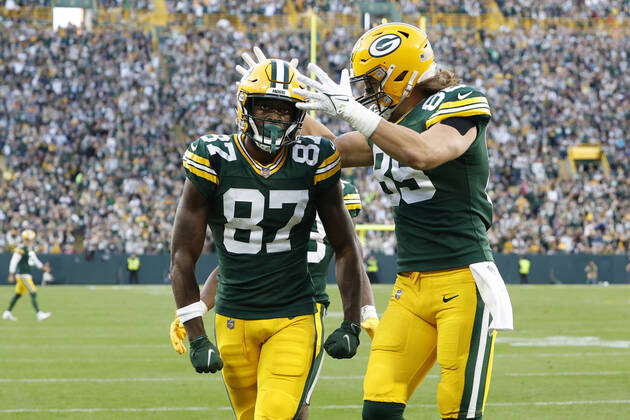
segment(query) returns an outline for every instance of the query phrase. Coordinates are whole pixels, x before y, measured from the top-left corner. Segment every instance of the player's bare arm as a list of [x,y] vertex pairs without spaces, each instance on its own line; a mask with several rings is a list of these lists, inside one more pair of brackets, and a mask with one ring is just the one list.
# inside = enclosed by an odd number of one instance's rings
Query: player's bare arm
[[336,258],[336,277],[343,305],[344,319],[340,327],[333,331],[323,344],[324,349],[332,358],[350,358],[355,355],[359,344],[360,325],[359,326],[362,283],[368,279],[362,263],[360,248],[349,213],[346,209],[342,194],[342,185],[339,181],[337,185],[319,194],[316,198],[317,211],[324,227],[329,241],[334,250]]
[[477,130],[474,126],[462,135],[455,127],[440,123],[431,126],[427,131],[420,133],[405,127],[382,119],[369,139],[387,154],[402,164],[420,170],[428,170],[459,157],[467,150],[474,141],[477,135]]
[[363,135],[356,131],[345,133],[339,136],[334,139],[335,145],[341,157],[341,167],[355,167],[372,166],[373,162],[373,156],[372,151]]
[[[177,314],[183,323],[190,341],[190,359],[193,366],[198,373],[213,373],[222,369],[223,365],[218,349],[209,341],[204,328],[202,316],[207,311],[207,307],[200,299],[199,289],[195,277],[194,268],[204,245],[208,210],[207,203],[203,196],[191,182],[187,179],[179,202],[175,217],[171,247],[171,277],[173,292],[178,309]],[[182,353],[181,349],[176,348],[177,352]]]
[[304,135],[309,135],[318,136],[326,138],[330,140],[334,140],[335,136],[326,126],[319,121],[313,118],[307,114],[304,119],[301,134]]
[[[206,225],[208,210],[204,197],[189,180],[186,179],[176,212],[173,230],[171,248],[171,275],[172,287],[177,307],[181,308],[199,301],[200,296],[194,270],[196,262],[202,250],[205,239]],[[205,335],[205,331],[201,317],[196,317],[184,323],[188,336],[192,340],[197,337]]]
[[218,279],[219,267],[217,266],[211,273],[206,280],[202,288],[200,295],[201,300],[205,303],[208,309],[209,310],[213,308],[215,304],[216,292],[217,291]]
[[368,279],[364,270],[361,258],[360,246],[354,232],[354,227],[343,200],[341,192],[341,181],[335,186],[317,196],[317,210],[329,241],[334,250],[336,258],[336,265],[337,281],[340,291],[343,304],[344,320],[358,323],[360,316],[361,293],[363,278]]

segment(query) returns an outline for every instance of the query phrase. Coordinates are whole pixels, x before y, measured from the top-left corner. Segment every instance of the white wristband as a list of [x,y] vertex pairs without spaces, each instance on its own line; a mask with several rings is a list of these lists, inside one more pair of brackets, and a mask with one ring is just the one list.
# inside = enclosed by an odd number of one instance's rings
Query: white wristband
[[350,100],[350,102],[344,109],[345,118],[351,126],[362,134],[368,139],[373,133],[382,119],[379,115],[368,109],[354,100]]
[[376,311],[376,309],[374,305],[366,305],[361,308],[361,322],[365,322],[367,319],[374,318],[378,319],[378,315]]
[[203,317],[208,311],[207,305],[201,300],[176,310],[176,314],[180,319],[181,322],[184,323],[194,318],[199,317]]

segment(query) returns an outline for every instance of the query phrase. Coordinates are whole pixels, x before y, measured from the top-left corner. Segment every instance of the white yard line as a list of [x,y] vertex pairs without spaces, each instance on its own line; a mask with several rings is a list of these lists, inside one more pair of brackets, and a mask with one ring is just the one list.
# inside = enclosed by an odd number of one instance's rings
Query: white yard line
[[[613,351],[609,352],[587,352],[565,353],[549,353],[525,352],[502,354],[504,353],[495,354],[494,358],[517,358],[521,359],[530,357],[535,358],[549,358],[553,357],[568,358],[574,357],[578,358],[589,357],[603,357],[630,356],[630,351],[624,351],[616,352]],[[65,358],[29,358],[15,359],[7,358],[5,359],[0,359],[0,364],[27,363],[40,363],[44,364],[55,363],[76,363],[76,360],[72,360]],[[148,358],[138,357],[140,358],[114,359],[108,360],[107,363],[140,363],[165,362],[169,359],[173,359],[169,354],[161,358]],[[103,359],[80,359],[80,363],[103,363]],[[367,360],[367,357],[362,358]]]
[[[157,377],[153,378],[149,377],[131,378],[86,378],[82,377],[74,378],[0,378],[0,383],[113,383],[136,382],[176,382],[207,381],[211,380],[218,381],[222,380],[220,376],[192,376],[188,377]],[[531,372],[517,373],[497,374],[492,376],[523,377],[529,377],[538,376],[542,377],[553,376],[601,376],[630,375],[630,371],[597,371],[595,372]],[[343,375],[341,376],[320,376],[320,380],[363,380],[363,375]],[[427,378],[437,378],[440,376],[435,374],[429,374]]]
[[[26,408],[0,409],[0,414],[17,413],[78,413],[117,412],[164,412],[207,411],[231,411],[231,407],[147,407],[145,408],[69,408],[65,409],[59,408],[51,408],[47,409],[39,408]],[[556,406],[579,405],[626,405],[630,404],[630,400],[585,400],[583,401],[543,401],[521,402],[491,402],[486,404],[486,406],[506,407],[521,406]],[[363,405],[325,405],[321,406],[314,404],[311,409],[316,410],[361,409]],[[436,404],[411,404],[407,407],[434,408]]]

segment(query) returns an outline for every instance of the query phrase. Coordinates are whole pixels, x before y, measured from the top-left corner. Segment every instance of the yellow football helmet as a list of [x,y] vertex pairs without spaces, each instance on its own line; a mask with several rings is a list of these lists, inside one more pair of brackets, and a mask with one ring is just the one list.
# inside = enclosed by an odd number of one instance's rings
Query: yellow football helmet
[[[238,128],[242,134],[248,137],[262,150],[269,153],[276,153],[279,148],[296,141],[306,112],[295,107],[296,103],[305,101],[305,98],[294,93],[295,88],[306,88],[297,79],[296,70],[290,66],[288,62],[276,58],[259,62],[243,75],[238,87],[236,111]],[[266,104],[267,107],[288,110],[291,115],[289,122],[254,116],[254,105]]]
[[36,235],[34,231],[29,229],[25,229],[21,234],[22,239],[26,241],[32,241],[35,239]]
[[390,115],[399,103],[407,97],[415,85],[435,75],[437,70],[433,51],[424,31],[412,25],[401,23],[387,23],[376,27],[362,35],[353,48],[351,57],[352,73],[351,83],[357,101],[386,117]]

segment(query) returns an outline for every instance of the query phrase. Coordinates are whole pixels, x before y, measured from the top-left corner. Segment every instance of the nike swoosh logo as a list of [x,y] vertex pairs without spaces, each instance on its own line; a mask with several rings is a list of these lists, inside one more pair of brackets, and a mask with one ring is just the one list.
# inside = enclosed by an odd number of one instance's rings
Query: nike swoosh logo
[[469,92],[465,94],[459,93],[458,94],[458,100],[461,100],[467,98],[471,93],[472,95],[472,91],[469,91]]
[[211,348],[208,353],[207,366],[208,368],[210,365],[210,363],[212,355],[214,351]]
[[447,299],[445,295],[442,299],[444,303],[446,303],[459,296],[460,295],[456,295],[452,296],[448,298]]
[[349,354],[351,352],[350,343],[349,337],[348,334],[345,334],[343,337],[345,338],[347,342],[348,350]]
[[196,150],[197,146],[197,144],[196,143],[192,143],[190,146],[191,150],[194,151]]

